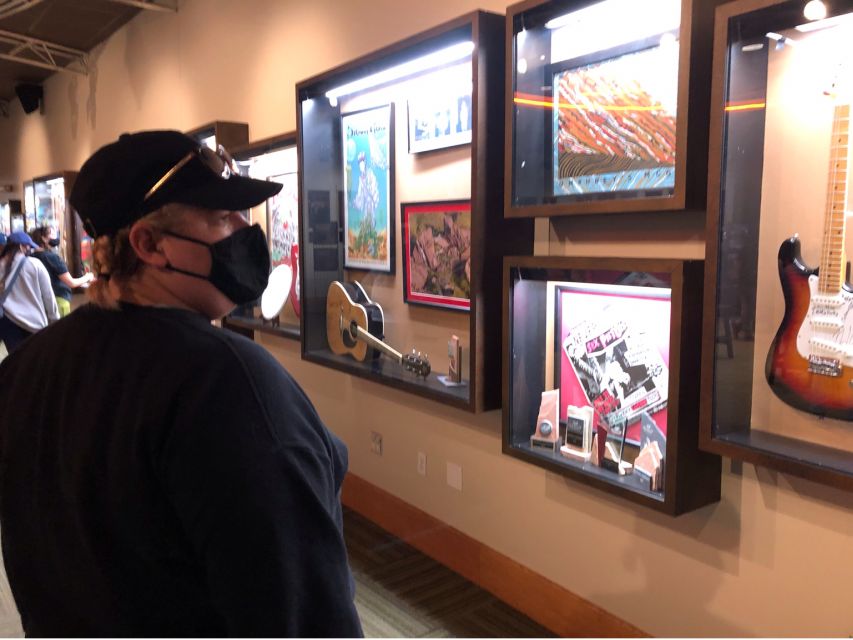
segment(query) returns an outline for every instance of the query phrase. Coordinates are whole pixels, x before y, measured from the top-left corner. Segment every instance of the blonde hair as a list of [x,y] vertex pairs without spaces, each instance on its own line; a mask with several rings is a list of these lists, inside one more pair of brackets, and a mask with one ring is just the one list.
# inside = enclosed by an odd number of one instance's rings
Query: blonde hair
[[[87,295],[89,301],[97,306],[110,309],[118,309],[118,302],[110,289],[110,281],[114,282],[120,287],[138,272],[142,263],[139,259],[129,240],[131,225],[120,230],[113,236],[102,236],[94,240],[92,247],[94,271],[97,277],[88,288]],[[156,230],[165,230],[171,227],[180,219],[175,213],[181,205],[167,204],[141,218]]]

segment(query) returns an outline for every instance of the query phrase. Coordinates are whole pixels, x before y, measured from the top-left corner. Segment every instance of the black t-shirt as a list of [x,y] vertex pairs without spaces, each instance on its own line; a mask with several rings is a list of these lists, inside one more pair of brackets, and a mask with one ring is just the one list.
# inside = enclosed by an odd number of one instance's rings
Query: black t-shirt
[[63,259],[58,255],[50,251],[42,250],[32,253],[33,257],[38,258],[45,266],[50,276],[52,288],[55,296],[71,301],[71,288],[60,280],[58,276],[69,272],[67,265]]
[[353,636],[362,634],[353,602],[353,585],[343,540],[339,491],[347,466],[346,447],[325,428],[304,392],[267,351],[241,336],[212,327],[202,316],[184,310],[124,305],[119,312],[86,306],[31,338],[0,365],[0,527],[7,572],[27,636]]

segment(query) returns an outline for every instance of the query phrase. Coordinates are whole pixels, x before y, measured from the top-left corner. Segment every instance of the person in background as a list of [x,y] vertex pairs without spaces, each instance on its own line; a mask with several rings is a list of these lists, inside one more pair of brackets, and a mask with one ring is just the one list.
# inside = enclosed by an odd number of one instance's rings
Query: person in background
[[224,149],[215,152],[177,131],[150,131],[124,135],[96,152],[82,167],[69,198],[92,238],[96,279],[86,292],[91,302],[32,338],[0,365],[0,527],[7,574],[27,636],[150,637],[361,636],[343,533],[340,488],[347,469],[347,447],[324,426],[306,394],[269,352],[255,342],[210,324],[237,306],[259,298],[268,281],[270,259],[265,236],[258,225],[250,226],[238,212],[262,203],[280,190],[281,184],[239,176]]
[[40,248],[31,255],[43,263],[49,273],[52,287],[60,313],[60,318],[70,314],[72,289],[85,285],[91,282],[94,278],[93,273],[87,273],[78,278],[71,276],[67,264],[53,249],[59,246],[60,242],[53,227],[45,226],[36,228],[33,232],[32,239]]
[[7,242],[7,237],[5,233],[0,232],[0,252],[4,248]]
[[16,350],[26,338],[59,319],[59,313],[47,270],[39,260],[27,256],[28,250],[38,248],[27,233],[20,231],[9,234],[5,245],[0,253],[0,274],[2,309],[0,320],[0,337],[10,354]]

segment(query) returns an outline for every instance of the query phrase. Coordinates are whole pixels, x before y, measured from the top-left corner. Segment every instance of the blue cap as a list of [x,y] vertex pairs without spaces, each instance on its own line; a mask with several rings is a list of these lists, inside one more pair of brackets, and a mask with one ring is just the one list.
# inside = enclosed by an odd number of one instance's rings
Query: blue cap
[[7,243],[13,243],[31,247],[35,249],[40,249],[26,232],[21,231],[17,231],[12,233],[8,236]]

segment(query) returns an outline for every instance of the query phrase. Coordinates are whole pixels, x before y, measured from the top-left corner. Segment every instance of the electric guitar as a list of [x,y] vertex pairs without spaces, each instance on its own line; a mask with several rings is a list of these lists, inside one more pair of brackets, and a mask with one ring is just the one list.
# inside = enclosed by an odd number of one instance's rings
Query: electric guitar
[[836,105],[834,111],[826,209],[820,267],[812,270],[803,263],[798,235],[783,242],[778,253],[778,268],[785,301],[785,312],[766,359],[765,374],[772,391],[782,400],[795,408],[818,415],[845,420],[853,420],[853,288],[846,282],[844,249],[849,155],[849,136],[850,104]]
[[397,362],[406,370],[425,378],[430,374],[431,368],[428,358],[420,353],[403,354],[397,351],[384,342],[384,315],[380,305],[370,300],[360,283],[356,282],[346,283],[332,281],[329,286],[326,307],[327,336],[330,349],[337,355],[349,354],[358,361],[366,361],[368,354],[373,360],[384,354]]

